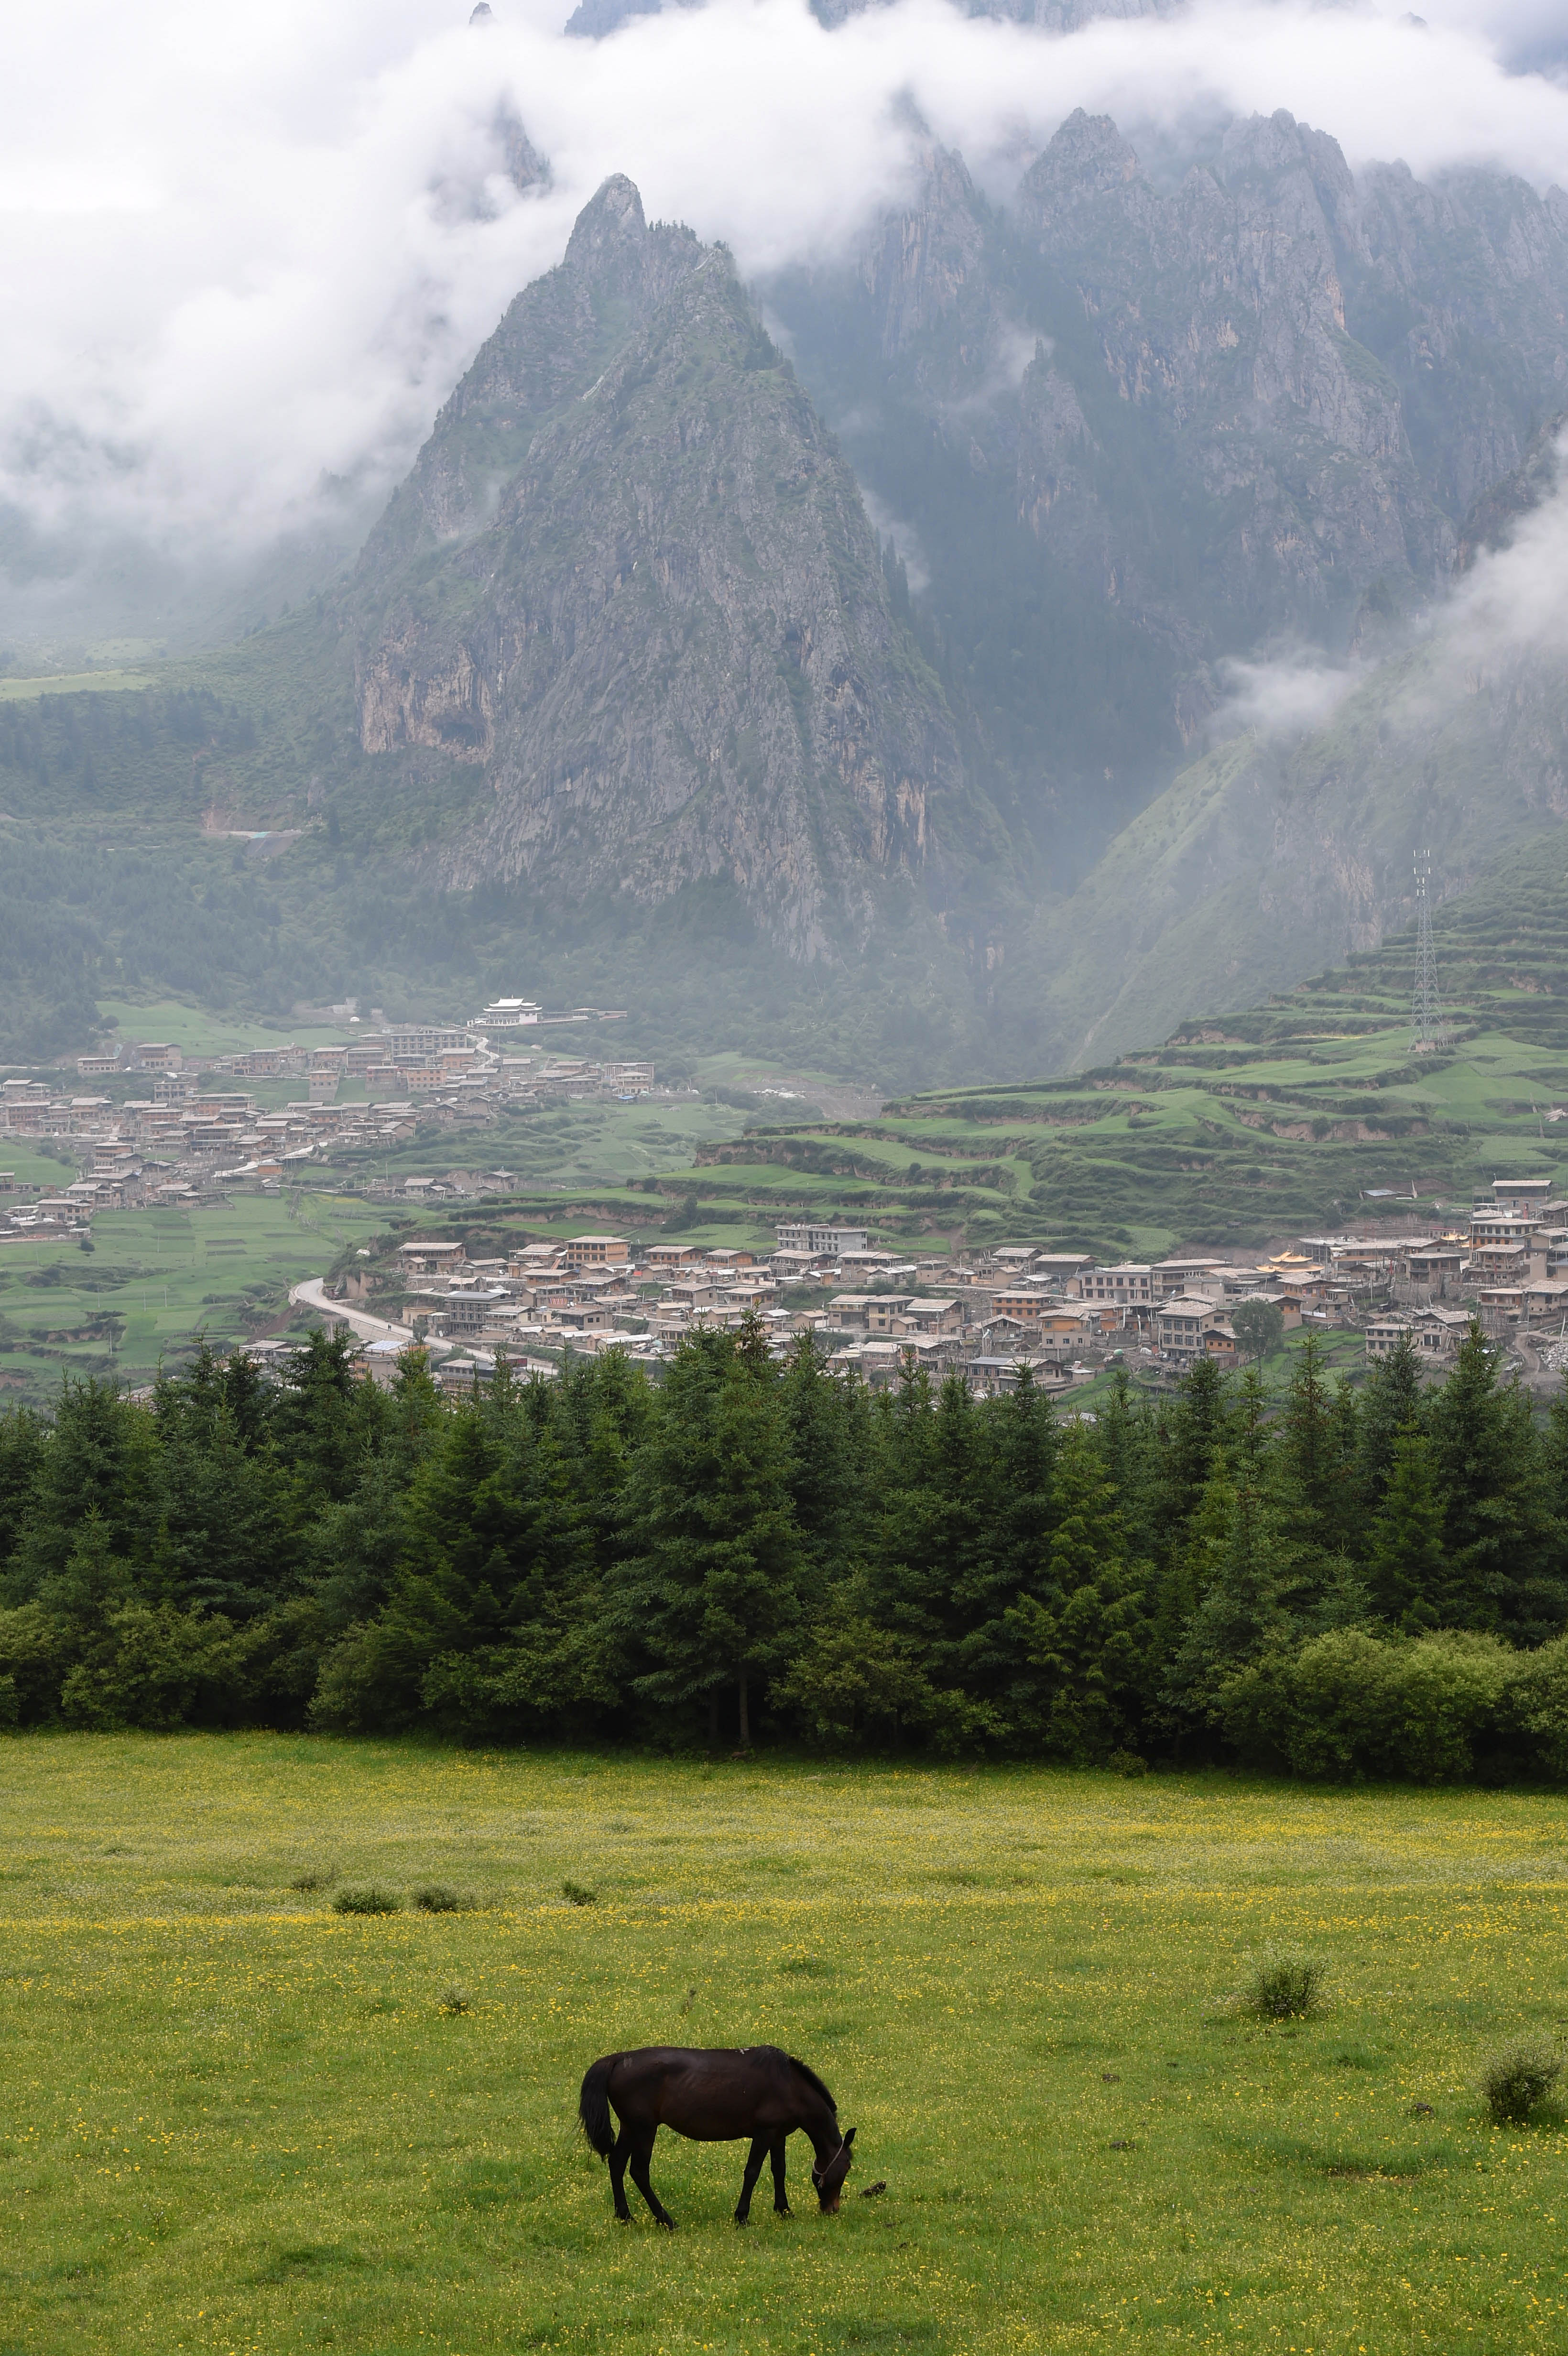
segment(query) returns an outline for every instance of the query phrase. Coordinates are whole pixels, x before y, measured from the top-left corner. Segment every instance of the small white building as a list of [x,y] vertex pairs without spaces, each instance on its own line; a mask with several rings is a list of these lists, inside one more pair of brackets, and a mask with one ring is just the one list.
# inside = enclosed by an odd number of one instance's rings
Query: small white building
[[498,998],[488,1004],[477,1021],[475,1027],[482,1030],[520,1027],[537,1023],[541,1019],[542,1008],[538,1002],[525,1001],[519,998]]

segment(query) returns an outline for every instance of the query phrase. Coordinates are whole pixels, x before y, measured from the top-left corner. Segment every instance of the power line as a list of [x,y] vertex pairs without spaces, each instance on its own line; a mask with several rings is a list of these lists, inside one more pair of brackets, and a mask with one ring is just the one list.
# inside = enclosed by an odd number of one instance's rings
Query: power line
[[1429,1051],[1437,1044],[1443,1029],[1432,931],[1430,897],[1431,853],[1429,848],[1418,853],[1413,866],[1417,908],[1417,948],[1412,1013],[1412,1050]]

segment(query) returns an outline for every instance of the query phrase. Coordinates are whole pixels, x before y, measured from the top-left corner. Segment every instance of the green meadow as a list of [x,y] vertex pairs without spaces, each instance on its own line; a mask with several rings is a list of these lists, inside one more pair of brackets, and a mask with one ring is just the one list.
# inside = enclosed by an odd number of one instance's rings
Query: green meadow
[[[7,2351],[405,2351],[539,2349],[670,2351],[1216,2350],[1513,2356],[1568,2339],[1568,2140],[1560,2123],[1494,2129],[1474,2091],[1486,2050],[1520,2030],[1553,2038],[1568,2015],[1562,1804],[1529,1794],[1313,1790],[1218,1776],[618,1760],[258,1736],[104,1737],[14,1737],[3,1750],[5,2076],[0,2083],[0,2346]],[[799,2138],[790,2146],[795,2216],[731,2222],[744,2149],[659,2139],[652,2174],[679,2231],[613,2222],[606,2175],[575,2129],[577,2084],[598,2053],[649,2042],[784,2045],[825,2075],[859,2136],[843,2212],[816,2214]],[[1317,2016],[1268,2028],[1236,2008],[1250,1954],[1274,1940],[1311,1947],[1328,1966]],[[463,1912],[339,1915],[332,1892],[371,1880],[403,1897],[439,1880],[472,1901]]]
[[8,1242],[0,1247],[0,1389],[48,1398],[65,1373],[114,1375],[130,1383],[149,1379],[161,1361],[174,1366],[205,1333],[216,1346],[241,1343],[272,1327],[284,1311],[289,1286],[325,1271],[344,1245],[384,1230],[386,1214],[353,1198],[290,1190],[272,1195],[247,1194],[190,1209],[147,1207],[96,1214],[91,1255],[68,1239]]

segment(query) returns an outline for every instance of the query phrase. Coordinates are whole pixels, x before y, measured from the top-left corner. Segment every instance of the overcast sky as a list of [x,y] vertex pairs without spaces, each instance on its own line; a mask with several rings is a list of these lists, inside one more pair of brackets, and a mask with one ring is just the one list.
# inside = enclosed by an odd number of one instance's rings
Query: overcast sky
[[[560,258],[574,214],[608,171],[632,174],[650,212],[729,241],[748,273],[832,249],[898,192],[908,163],[901,96],[998,187],[1078,103],[1112,112],[1127,130],[1222,109],[1291,112],[1338,136],[1353,162],[1398,156],[1424,176],[1456,161],[1496,161],[1541,185],[1568,182],[1568,86],[1518,67],[1562,44],[1564,0],[1420,0],[1424,30],[1398,5],[1296,6],[1294,0],[1201,0],[1177,20],[1099,23],[1067,39],[960,16],[939,0],[901,0],[826,34],[799,0],[725,0],[640,21],[602,44],[563,38],[563,0],[494,0],[494,26],[471,30],[465,0],[275,0],[241,11],[201,0],[79,0],[69,14],[11,7],[0,27],[0,279],[7,292],[0,358],[0,489],[41,530],[128,527],[179,551],[255,544],[307,516],[324,474],[383,487],[405,466],[441,401],[518,286]],[[491,126],[507,101],[554,167],[549,193],[518,197],[503,176]]]

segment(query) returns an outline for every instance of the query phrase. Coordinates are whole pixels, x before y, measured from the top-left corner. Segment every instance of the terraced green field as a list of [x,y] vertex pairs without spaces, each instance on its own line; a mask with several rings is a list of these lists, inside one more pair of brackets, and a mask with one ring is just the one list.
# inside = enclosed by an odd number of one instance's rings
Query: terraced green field
[[[1512,2131],[1488,2125],[1475,2089],[1482,2056],[1500,2036],[1553,2034],[1568,2012],[1561,1805],[1525,1794],[1309,1790],[1226,1778],[771,1763],[692,1764],[222,1735],[13,1738],[4,1783],[0,2330],[16,2356],[167,2356],[174,2351],[390,2356],[520,2349],[787,2356],[923,2350],[955,2356],[1135,2349],[1516,2356],[1564,2344],[1568,2141],[1560,2120]],[[600,2052],[657,2042],[784,2045],[822,2072],[859,2136],[842,2213],[821,2218],[792,2142],[793,2219],[731,2222],[744,2149],[658,2138],[652,2175],[678,2231],[613,2222],[606,2175],[575,2129],[580,2076]],[[1267,2026],[1236,2008],[1253,1953],[1282,1939],[1325,1959],[1326,2001],[1315,2019]],[[472,1911],[343,1916],[333,1892],[373,1880],[403,1900],[426,1880],[451,1884]]]
[[279,1196],[246,1195],[188,1211],[160,1208],[106,1212],[94,1220],[95,1250],[87,1256],[71,1241],[10,1242],[0,1247],[0,1397],[48,1398],[65,1373],[109,1375],[133,1384],[149,1379],[160,1362],[179,1365],[203,1333],[217,1346],[240,1343],[271,1327],[283,1312],[290,1285],[323,1271],[344,1246],[385,1226],[385,1218],[350,1197],[288,1193]]
[[1409,1013],[1414,949],[1406,937],[1254,1010],[1183,1023],[1166,1044],[1073,1076],[1037,1082],[994,1082],[893,1100],[873,1122],[813,1123],[709,1149],[691,1178],[705,1202],[780,1205],[793,1185],[801,1205],[837,1208],[912,1245],[955,1231],[971,1242],[1049,1239],[1069,1248],[1151,1255],[1190,1244],[1254,1244],[1294,1232],[1360,1226],[1389,1215],[1437,1216],[1503,1171],[1553,1170],[1568,1104],[1568,882],[1556,848],[1518,862],[1439,914],[1435,931],[1447,1033],[1435,1053],[1413,1054]]

